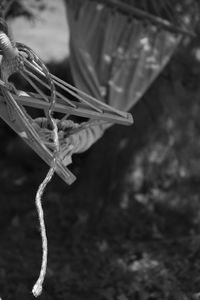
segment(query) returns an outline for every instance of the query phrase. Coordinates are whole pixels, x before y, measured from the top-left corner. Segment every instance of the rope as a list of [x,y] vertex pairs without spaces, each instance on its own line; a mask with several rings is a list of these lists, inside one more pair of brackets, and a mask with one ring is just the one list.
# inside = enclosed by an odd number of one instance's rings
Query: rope
[[[48,243],[44,219],[44,215],[42,206],[41,201],[44,191],[47,185],[51,180],[55,172],[57,161],[56,154],[53,159],[52,165],[43,181],[40,185],[37,192],[35,202],[38,214],[39,219],[41,236],[42,242],[42,260],[40,272],[39,276],[36,282],[33,287],[32,292],[35,297],[38,297],[42,292],[43,287],[43,283],[45,278],[47,267],[48,245]],[[51,120],[54,127],[53,133],[55,146],[56,146],[56,152],[58,151],[59,147],[58,132],[56,123],[52,118]]]
[[42,260],[40,272],[39,276],[36,282],[33,287],[32,292],[35,297],[37,297],[41,294],[46,273],[47,265],[48,245],[44,220],[43,208],[41,202],[44,191],[47,185],[51,180],[54,174],[56,169],[59,150],[60,147],[59,144],[58,130],[57,125],[52,116],[53,112],[56,102],[56,93],[55,86],[51,77],[50,73],[46,67],[36,54],[32,50],[30,54],[32,59],[36,61],[40,66],[45,74],[49,84],[51,93],[50,104],[47,113],[47,119],[50,126],[53,131],[53,141],[55,148],[53,153],[53,157],[52,164],[44,180],[40,185],[36,194],[35,202],[39,220],[40,226],[41,235],[42,243]]
[[[42,244],[42,260],[40,272],[39,276],[36,282],[33,287],[32,292],[35,297],[37,297],[41,294],[43,287],[43,283],[45,278],[47,266],[48,246],[45,224],[44,219],[44,215],[42,205],[42,197],[46,187],[48,183],[52,178],[55,172],[57,163],[57,159],[59,150],[59,145],[58,130],[57,125],[52,116],[54,108],[56,101],[56,93],[54,84],[51,75],[46,67],[33,51],[29,54],[42,69],[45,75],[49,85],[51,94],[50,99],[49,105],[47,113],[47,121],[51,128],[52,132],[54,146],[53,157],[50,168],[46,176],[40,185],[36,193],[35,202],[39,220],[41,236]],[[2,51],[3,57],[1,65],[1,70],[2,80],[0,80],[0,84],[3,88],[2,87],[2,92],[5,98],[8,102],[8,110],[9,108],[9,98],[7,94],[7,90],[14,89],[8,82],[9,76],[18,71],[23,74],[24,68],[24,58],[19,52],[14,43],[12,43],[6,33],[0,30],[0,48]],[[11,101],[15,101],[13,97]],[[12,108],[11,111],[12,114]]]
[[[66,167],[68,165],[72,162],[71,157],[74,153],[81,153],[85,151],[91,147],[93,143],[99,139],[103,134],[106,129],[112,125],[107,122],[100,120],[95,120],[78,124],[66,119],[67,120],[55,120],[58,128],[58,135],[60,147],[60,150],[58,154],[58,157]],[[49,147],[52,148],[52,132],[48,127],[48,123],[47,119],[43,117],[44,118],[38,118],[34,119],[33,125],[36,130],[40,136],[44,143],[48,144]]]

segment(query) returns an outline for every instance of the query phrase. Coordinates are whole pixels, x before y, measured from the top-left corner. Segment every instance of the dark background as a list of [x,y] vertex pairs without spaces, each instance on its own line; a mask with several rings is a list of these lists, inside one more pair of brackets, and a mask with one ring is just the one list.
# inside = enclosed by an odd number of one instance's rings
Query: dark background
[[[40,299],[95,299],[120,300],[139,299],[143,300],[166,299],[199,299],[200,271],[200,155],[200,106],[199,102],[200,92],[199,82],[200,76],[200,44],[198,35],[195,39],[185,41],[176,52],[169,64],[140,101],[131,111],[136,122],[132,127],[114,126],[88,151],[81,155],[75,155],[72,169],[78,179],[70,188],[56,175],[49,185],[43,198],[43,204],[49,244],[49,257],[47,274],[43,293]],[[32,299],[31,290],[39,272],[41,259],[41,244],[34,199],[38,187],[49,168],[0,120],[0,136],[1,140],[0,156],[0,294],[3,299]],[[66,80],[70,79],[67,59],[62,62],[47,62],[50,70]]]

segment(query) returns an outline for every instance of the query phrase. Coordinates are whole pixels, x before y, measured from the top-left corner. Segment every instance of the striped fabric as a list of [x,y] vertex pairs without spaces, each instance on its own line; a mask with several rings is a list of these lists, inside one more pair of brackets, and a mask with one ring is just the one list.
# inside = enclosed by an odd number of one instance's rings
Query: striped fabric
[[[67,1],[67,8],[71,39],[70,40],[70,60],[71,68],[76,87],[112,106],[118,109],[125,110],[129,110],[140,99],[147,89],[164,68],[174,52],[180,40],[180,35],[171,32],[147,22],[132,18],[115,10],[110,7],[98,2],[87,0],[82,1],[76,0],[71,1]],[[94,143],[98,138],[102,136],[103,132],[108,126],[96,126],[87,134],[90,138],[87,147],[84,146],[82,150],[86,149]]]

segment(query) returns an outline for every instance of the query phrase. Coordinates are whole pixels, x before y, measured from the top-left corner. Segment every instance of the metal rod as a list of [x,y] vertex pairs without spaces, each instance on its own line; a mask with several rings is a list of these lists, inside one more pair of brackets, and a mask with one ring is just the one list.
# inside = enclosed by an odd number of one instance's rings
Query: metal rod
[[[58,96],[64,101],[73,107],[76,108],[76,105],[69,100],[60,93],[56,91],[56,95]],[[34,74],[30,72],[29,75],[35,78],[35,81],[36,79],[39,83],[45,87],[50,89],[49,85],[43,81]],[[42,72],[40,72],[41,75],[45,76],[46,75]],[[28,63],[26,60],[25,63]],[[39,70],[37,71],[39,72]]]
[[[105,112],[102,110],[107,110],[111,112],[115,113],[123,117],[128,118],[128,114],[110,106],[104,103],[89,95],[81,90],[80,90],[66,82],[56,76],[52,74],[51,75],[51,76],[55,84],[62,88],[62,89],[66,91],[79,100],[92,108],[96,111],[100,113],[101,113]],[[25,63],[31,68],[38,72],[45,78],[45,74],[43,73],[41,68],[35,64],[34,65],[30,63],[27,59],[25,59]],[[57,92],[57,94],[63,101],[68,102],[71,100],[66,99],[61,93]],[[100,107],[97,107],[88,100],[90,100],[99,106]],[[82,98],[85,97],[86,99]]]
[[[21,123],[23,129],[21,130],[26,132],[28,138],[24,138],[24,141],[49,165],[51,165],[53,155],[40,139],[40,137],[36,131],[31,124],[23,110],[12,95],[11,93],[6,90],[4,91],[3,92],[4,96],[8,101],[15,113],[15,117],[17,117],[17,121],[15,122],[11,122],[7,113],[6,107],[3,106],[1,100],[0,103],[0,116],[16,133],[20,134],[20,128],[18,125]],[[76,178],[71,172],[68,168],[63,165],[61,160],[58,160],[57,163],[56,171],[58,174],[66,183],[71,184],[75,181]],[[42,102],[45,103],[47,106],[47,102]],[[19,124],[15,123],[19,122]]]
[[[98,108],[89,102],[85,99],[82,98],[78,93],[82,93],[83,95],[82,91],[78,90],[77,88],[73,88],[70,84],[68,84],[62,80],[58,78],[54,75],[51,74],[53,80],[55,84],[56,84],[64,90],[71,94],[71,95],[75,97],[81,101],[85,103],[92,108],[97,111],[103,113],[103,110]],[[37,70],[41,75],[45,76],[45,75],[40,68],[32,65],[29,61],[25,60],[26,63],[31,67]],[[87,96],[89,98],[87,94],[84,94],[84,96]],[[77,93],[76,93],[72,91],[76,91]],[[63,94],[62,97],[64,97]],[[62,99],[65,101],[63,98]],[[94,99],[96,100],[95,97]]]
[[[79,94],[84,96],[86,97],[93,102],[97,104],[101,107],[106,110],[106,109],[122,116],[125,116],[126,113],[122,112],[117,109],[106,104],[98,100],[90,95],[89,95],[83,91],[78,89],[75,87],[64,81],[56,76],[52,74],[52,78],[54,81],[56,85],[58,81],[59,82],[63,85],[74,91],[78,92]],[[68,92],[71,93],[71,91]]]
[[[41,95],[46,102],[49,102],[49,99],[48,98],[37,86],[27,75],[22,72],[20,72],[21,76],[25,78],[34,89]],[[29,72],[25,70],[23,71],[28,74],[29,74]]]
[[57,81],[55,81],[53,77],[52,77],[55,84],[56,84],[64,90],[68,92],[73,96],[80,100],[82,102],[86,104],[92,108],[96,111],[101,112],[99,113],[103,113],[103,110],[98,108],[97,107],[86,100],[78,94],[70,90],[62,84]]
[[[73,108],[62,104],[56,103],[55,110],[57,112],[59,112],[65,114],[69,114],[83,117],[88,118],[101,120],[105,120],[111,123],[117,123],[127,125],[131,125],[133,122],[132,115],[128,112],[126,117],[122,117],[118,115],[115,115],[111,112],[97,113],[99,112],[91,111],[89,108],[80,106],[76,108]],[[48,103],[41,100],[35,100],[35,97],[23,96],[15,96],[16,101],[20,103],[21,105],[25,106],[34,107],[40,109],[46,110],[47,109],[49,104]]]
[[[126,113],[120,111],[100,101],[84,92],[71,85],[63,80],[52,74],[51,73],[52,80],[53,78],[54,83],[61,87],[61,88],[65,90],[73,96],[74,96],[89,106],[90,106],[97,111],[103,113],[103,111],[95,106],[94,106],[89,102],[85,99],[83,99],[80,95],[84,96],[85,97],[93,102],[97,104],[104,109],[106,109],[124,117],[126,117]],[[25,63],[30,67],[32,68],[38,72],[43,76],[45,76],[45,74],[43,73],[41,68],[34,63],[34,65],[30,63],[27,59],[25,59]],[[60,93],[58,91],[57,93],[60,97],[62,99],[66,102],[66,100],[67,100],[68,103],[71,100],[64,99],[66,98]]]
[[[68,99],[60,93],[56,91],[56,95],[60,97],[63,101],[67,103],[73,107],[76,108],[76,105],[73,103]],[[28,66],[33,68],[34,70],[38,72],[44,77],[45,77],[45,75],[39,68],[39,66],[37,69],[37,66],[33,66],[29,61],[25,60],[25,62]],[[49,85],[47,83],[40,81],[40,82],[44,87],[49,88]],[[39,81],[40,80],[38,77],[38,79],[34,78]]]

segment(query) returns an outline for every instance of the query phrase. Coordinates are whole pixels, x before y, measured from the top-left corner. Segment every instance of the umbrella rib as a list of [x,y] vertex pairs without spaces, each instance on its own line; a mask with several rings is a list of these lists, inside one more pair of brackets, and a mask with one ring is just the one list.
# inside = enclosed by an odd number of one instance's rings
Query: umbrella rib
[[[73,96],[80,100],[82,102],[86,104],[92,108],[100,113],[103,113],[103,110],[98,108],[86,100],[78,94],[70,90],[62,84],[58,82],[54,79],[54,76],[52,76],[54,83],[56,84],[64,90],[68,92]],[[79,93],[79,90],[76,91]]]
[[[88,94],[81,90],[80,90],[66,82],[56,76],[52,74],[51,73],[52,80],[53,78],[54,83],[78,99],[82,102],[86,104],[98,112],[103,113],[103,109],[104,109],[117,114],[123,117],[127,117],[127,113],[119,111],[119,110],[112,107],[100,101]],[[25,58],[25,63],[30,67],[41,74],[42,76],[46,76],[45,75],[40,67],[34,63],[34,65],[33,65],[26,59]],[[74,105],[61,94],[58,91],[57,93],[61,99],[62,98],[65,102],[70,103],[71,107],[72,106]],[[98,105],[102,107],[102,109],[98,108],[89,102],[89,100],[90,100]],[[86,99],[82,98],[84,97],[88,98]]]
[[[49,102],[49,99],[48,98],[37,86],[29,77],[28,74],[29,76],[29,74],[30,72],[26,70],[24,70],[24,72],[19,71],[21,72],[20,73],[24,79],[26,79],[33,88],[43,97],[46,102]],[[24,74],[25,73],[23,72],[27,73],[28,75]]]
[[[85,91],[80,90],[66,82],[56,76],[52,74],[52,77],[55,83],[58,84],[58,82],[64,86],[68,88],[69,88],[69,93],[71,93],[70,89],[74,91],[76,91],[80,94],[86,97],[99,105],[100,105],[105,109],[106,109],[111,112],[111,111],[115,113],[124,117],[124,116],[126,113],[120,111],[100,101],[84,92]],[[88,103],[86,99],[87,105]]]
[[[42,85],[47,88],[49,88],[49,85],[43,81],[34,74],[26,70],[26,72],[29,72],[29,76],[31,76],[36,80]],[[56,91],[57,96],[58,96],[64,101],[70,105],[71,107],[76,108],[76,105],[74,104],[60,93]],[[41,72],[41,73],[43,76],[45,75]]]
[[[80,100],[82,102],[86,104],[92,108],[96,111],[103,113],[103,110],[98,108],[79,95],[74,92],[75,91],[84,95],[84,96],[89,98],[89,95],[86,94],[76,88],[74,88],[72,87],[68,84],[62,80],[59,80],[55,75],[51,74],[52,78],[54,82],[55,83],[64,90],[71,94],[73,96]],[[40,68],[34,64],[34,67],[29,61],[25,60],[28,66],[33,68],[37,71],[42,75],[45,76],[45,75]],[[65,101],[63,98],[62,99]],[[94,99],[96,100],[95,97]],[[71,87],[71,90],[70,88]],[[99,102],[98,103],[99,105]]]

